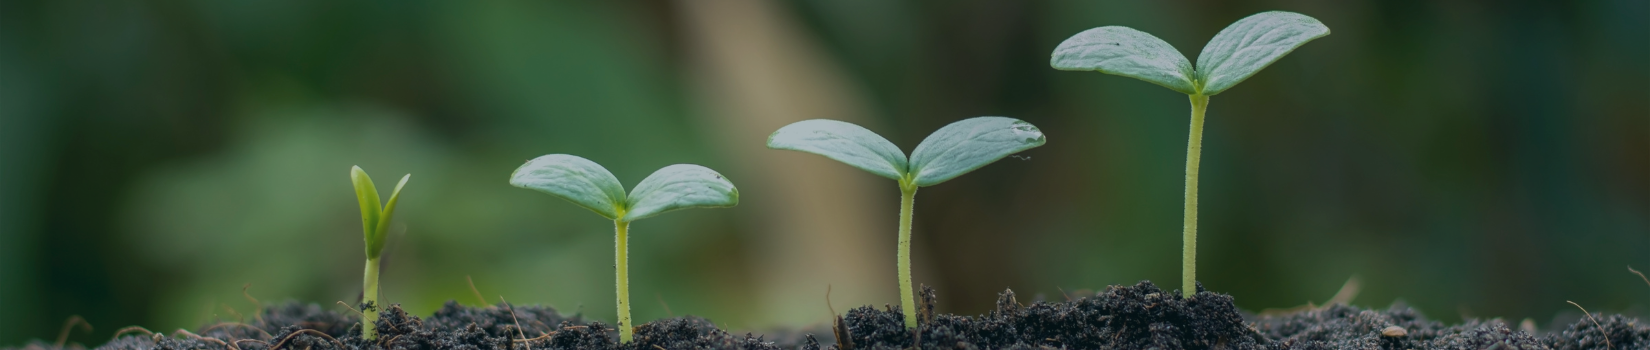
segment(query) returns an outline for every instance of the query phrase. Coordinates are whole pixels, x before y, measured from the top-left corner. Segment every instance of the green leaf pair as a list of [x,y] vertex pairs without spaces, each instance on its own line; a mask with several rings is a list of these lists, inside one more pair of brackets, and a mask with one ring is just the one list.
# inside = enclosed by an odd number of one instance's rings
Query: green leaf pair
[[1221,31],[1206,44],[1198,58],[1195,69],[1188,59],[1168,43],[1154,36],[1128,27],[1110,26],[1095,28],[1077,34],[1061,43],[1052,54],[1050,65],[1059,70],[1094,71],[1144,80],[1189,95],[1214,96],[1241,82],[1307,42],[1328,35],[1331,31],[1315,18],[1291,12],[1271,11],[1253,15],[1235,22]]
[[932,133],[918,145],[909,158],[896,146],[884,138],[858,125],[840,121],[819,119],[793,123],[774,132],[768,139],[768,148],[800,151],[821,155],[878,175],[898,181],[901,192],[900,217],[896,260],[904,322],[907,328],[913,329],[918,326],[910,270],[910,244],[915,195],[919,188],[944,182],[1021,151],[1043,145],[1046,141],[1044,134],[1033,125],[1017,119],[1001,117],[976,117],[952,123]]
[[381,205],[379,195],[372,181],[365,171],[358,166],[353,166],[350,174],[361,211],[366,247],[366,254],[369,259],[377,259],[380,255],[385,242],[385,236],[396,206],[401,191],[410,178],[410,174],[405,175],[395,187],[388,201]]
[[821,155],[880,176],[900,181],[902,185],[925,187],[944,182],[1021,151],[1043,145],[1046,141],[1044,134],[1034,126],[1018,119],[999,117],[977,117],[956,122],[937,130],[918,145],[909,158],[890,141],[860,126],[842,121],[819,119],[798,122],[782,127],[768,138],[768,148],[801,151]]
[[592,211],[608,219],[629,222],[680,209],[730,207],[738,204],[738,192],[734,185],[717,172],[703,166],[688,164],[671,165],[660,169],[641,181],[628,195],[616,177],[603,167],[585,158],[563,154],[552,154],[536,158],[519,167],[511,176],[510,185],[540,191],[561,198]]

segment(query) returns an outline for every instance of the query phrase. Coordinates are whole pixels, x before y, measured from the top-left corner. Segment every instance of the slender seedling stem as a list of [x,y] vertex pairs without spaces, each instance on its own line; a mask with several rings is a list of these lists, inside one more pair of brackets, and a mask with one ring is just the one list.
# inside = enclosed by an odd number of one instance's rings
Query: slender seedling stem
[[488,307],[488,303],[483,296],[479,291],[475,285],[470,275],[466,275],[466,280],[468,285],[475,297],[477,297],[480,302],[479,307]]
[[905,324],[908,329],[917,328],[916,307],[914,300],[914,292],[911,279],[910,246],[914,199],[918,186],[911,184],[907,181],[901,181],[901,199],[897,262],[902,308],[905,320]]
[[243,284],[242,294],[244,298],[253,304],[255,309],[254,315],[254,319],[262,324],[263,320],[262,316],[263,309],[260,301],[249,294],[248,290],[250,287],[250,283]]
[[1649,285],[1650,285],[1650,278],[1648,278],[1641,272],[1634,269],[1630,266],[1627,266],[1628,270],[1632,273],[1637,275]]
[[337,304],[346,308],[346,309],[356,313],[358,316],[362,313],[349,304],[348,304],[341,300],[338,301],[336,301],[336,305]]
[[1599,332],[1604,334],[1603,339],[1606,343],[1608,349],[1613,349],[1613,345],[1610,341],[1608,332],[1587,310],[1578,304],[1572,301],[1565,301],[1575,306],[1583,312],[1595,325]]
[[376,339],[376,322],[379,316],[379,306],[377,302],[379,289],[378,282],[380,264],[378,258],[372,258],[367,260],[365,267],[364,278],[363,305],[362,314],[362,334],[363,338],[370,341]]
[[628,222],[621,220],[615,220],[616,238],[616,266],[617,309],[619,321],[618,327],[620,332],[621,343],[630,343],[633,339],[633,332],[629,306],[628,279],[628,265],[627,261],[628,249]]
[[1201,143],[1205,113],[1209,97],[1200,94],[1189,96],[1192,107],[1190,129],[1188,139],[1187,158],[1185,178],[1183,233],[1183,296],[1190,297],[1196,294],[1196,259],[1198,183]]
[[76,324],[81,325],[85,332],[92,332],[92,326],[88,323],[80,315],[73,315],[69,318],[68,318],[61,329],[59,336],[54,344],[56,349],[64,349],[68,336],[70,332]]
[[[527,339],[517,317],[513,310],[513,306],[507,302],[501,294],[500,296],[501,302],[506,305],[518,332],[518,334],[521,338],[527,350],[532,350],[530,343]],[[472,285],[472,290],[473,289],[473,282]],[[484,298],[483,301],[485,303]]]

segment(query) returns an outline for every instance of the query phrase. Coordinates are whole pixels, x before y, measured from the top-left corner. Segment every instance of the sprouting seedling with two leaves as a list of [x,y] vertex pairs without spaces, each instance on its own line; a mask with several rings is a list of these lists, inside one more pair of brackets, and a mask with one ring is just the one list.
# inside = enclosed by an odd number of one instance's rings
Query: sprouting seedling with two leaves
[[858,125],[840,121],[820,119],[800,121],[783,127],[768,137],[768,148],[792,150],[818,154],[868,172],[897,181],[902,194],[901,199],[897,261],[902,309],[906,328],[917,328],[916,308],[910,274],[910,245],[914,198],[918,188],[939,184],[1019,152],[1043,145],[1046,137],[1035,126],[1017,119],[1001,117],[976,117],[949,124],[925,138],[907,158],[904,152],[888,140]]
[[1273,11],[1256,14],[1240,20],[1225,28],[1206,44],[1198,58],[1195,68],[1187,58],[1169,44],[1154,36],[1128,27],[1109,26],[1090,29],[1077,34],[1061,43],[1052,53],[1051,66],[1059,70],[1092,71],[1140,79],[1188,95],[1192,106],[1185,179],[1183,233],[1183,296],[1190,297],[1196,293],[1195,281],[1197,186],[1203,124],[1209,97],[1220,93],[1243,81],[1307,42],[1328,35],[1331,31],[1315,18],[1291,12]]
[[380,204],[380,198],[375,186],[367,173],[358,166],[353,166],[350,175],[362,214],[365,245],[365,251],[367,259],[364,274],[364,286],[362,298],[362,335],[364,339],[371,341],[376,339],[376,322],[379,316],[379,291],[378,280],[381,254],[386,240],[386,234],[399,198],[399,194],[410,178],[410,174],[405,175],[397,184],[387,202]]
[[630,317],[628,297],[628,229],[631,222],[663,213],[680,209],[730,207],[738,204],[738,192],[734,185],[720,174],[703,166],[688,164],[671,165],[658,170],[640,182],[627,194],[618,179],[603,167],[585,158],[563,154],[551,154],[532,159],[513,172],[510,179],[511,185],[543,192],[563,199],[590,210],[614,222],[616,239],[615,245],[617,305],[621,343],[630,343],[633,339],[633,325]]

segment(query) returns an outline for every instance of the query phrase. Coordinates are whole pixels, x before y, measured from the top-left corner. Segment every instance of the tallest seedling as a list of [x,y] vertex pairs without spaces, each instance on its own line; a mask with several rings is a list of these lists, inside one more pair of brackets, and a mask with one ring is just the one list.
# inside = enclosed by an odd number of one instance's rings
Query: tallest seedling
[[1210,97],[1226,90],[1246,79],[1308,41],[1328,35],[1330,30],[1314,18],[1291,12],[1272,11],[1256,14],[1235,22],[1218,33],[1203,49],[1194,68],[1188,59],[1166,42],[1149,34],[1127,27],[1109,26],[1090,29],[1077,34],[1061,43],[1052,54],[1051,66],[1059,70],[1092,71],[1140,79],[1188,95],[1192,108],[1187,153],[1183,233],[1183,295],[1189,297],[1196,293],[1195,281],[1197,190],[1202,131],[1205,113]]

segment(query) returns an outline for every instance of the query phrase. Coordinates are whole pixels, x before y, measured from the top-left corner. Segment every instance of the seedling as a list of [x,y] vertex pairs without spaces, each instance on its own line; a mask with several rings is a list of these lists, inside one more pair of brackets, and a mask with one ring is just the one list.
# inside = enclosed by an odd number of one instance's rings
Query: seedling
[[401,190],[410,178],[410,174],[405,175],[396,186],[387,202],[381,205],[378,193],[370,177],[358,165],[351,168],[350,175],[361,210],[367,260],[365,265],[362,316],[362,335],[364,339],[371,341],[376,339],[376,322],[379,316],[378,309],[379,285],[378,287],[379,261],[386,238],[386,232],[393,215]]
[[858,125],[840,121],[820,119],[800,121],[783,127],[768,137],[768,148],[792,150],[818,154],[868,172],[897,181],[902,194],[898,232],[897,265],[902,307],[906,328],[915,328],[918,322],[910,274],[910,245],[914,198],[918,188],[939,184],[1021,151],[1043,145],[1046,137],[1035,126],[1017,119],[1001,117],[976,117],[952,123],[936,131],[921,142],[908,159],[902,150],[886,139]]
[[1183,295],[1189,297],[1196,293],[1195,282],[1197,190],[1202,131],[1206,108],[1210,97],[1226,90],[1246,79],[1308,41],[1328,35],[1331,31],[1316,19],[1292,12],[1273,11],[1256,14],[1235,22],[1221,31],[1205,45],[1195,67],[1180,52],[1159,38],[1131,28],[1119,26],[1098,27],[1081,32],[1062,42],[1052,53],[1051,64],[1054,69],[1076,71],[1094,71],[1144,80],[1188,95],[1192,105],[1185,178],[1183,233]]
[[600,165],[581,157],[563,154],[550,154],[533,159],[514,171],[510,180],[511,185],[543,192],[564,199],[614,221],[616,236],[616,275],[617,305],[621,343],[630,343],[633,338],[633,326],[629,312],[628,291],[628,227],[631,222],[663,213],[680,209],[730,207],[738,204],[738,192],[734,185],[717,172],[699,165],[677,164],[661,168],[637,184],[628,195],[616,177]]

